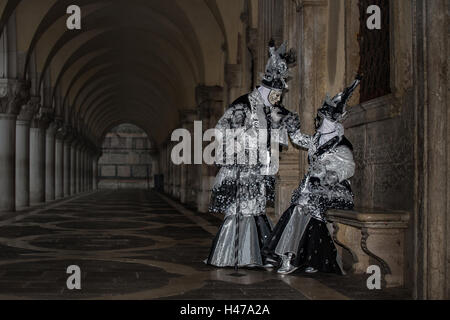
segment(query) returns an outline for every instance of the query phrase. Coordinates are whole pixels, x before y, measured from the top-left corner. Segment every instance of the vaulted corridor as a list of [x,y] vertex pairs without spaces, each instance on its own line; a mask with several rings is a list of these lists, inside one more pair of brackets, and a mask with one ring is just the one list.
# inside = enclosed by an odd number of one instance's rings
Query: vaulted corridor
[[[233,269],[218,269],[202,264],[221,219],[215,216],[195,213],[160,195],[140,190],[106,191],[76,197],[44,208],[21,212],[14,218],[0,220],[0,299],[32,298],[37,299],[190,299],[322,299],[407,298],[406,291],[397,289],[385,290],[377,294],[366,289],[366,277],[326,275],[307,276],[303,273],[285,277],[279,276],[274,272],[245,269],[239,271],[244,275],[237,277],[233,276]],[[69,275],[66,271],[70,265],[79,265],[82,275],[81,290],[68,291],[66,284]]]
[[[450,14],[450,0],[67,0],[0,0],[0,298],[55,298],[254,299],[376,299],[381,298],[450,299],[450,117],[448,81],[450,77],[448,25]],[[223,217],[209,214],[218,168],[202,158],[213,139],[207,135],[236,100],[261,86],[269,55],[268,44],[273,40],[277,47],[284,42],[297,58],[289,69],[288,89],[283,94],[282,106],[299,116],[300,131],[308,136],[316,133],[315,118],[328,93],[331,97],[344,89],[359,75],[364,76],[348,102],[344,125],[345,136],[352,145],[355,171],[349,181],[354,197],[355,210],[327,210],[327,222],[348,276],[296,273],[283,278],[274,272],[243,270],[246,276],[232,277],[233,270],[212,268],[203,264]],[[274,198],[267,202],[267,214],[275,224],[291,204],[292,194],[309,170],[308,151],[290,144],[280,148],[279,169],[274,176]],[[80,266],[83,290],[67,290],[67,266]],[[369,290],[365,284],[371,267],[379,268],[380,290]],[[369,7],[379,7],[378,28],[369,28]],[[182,162],[174,161],[178,148],[186,141]]]

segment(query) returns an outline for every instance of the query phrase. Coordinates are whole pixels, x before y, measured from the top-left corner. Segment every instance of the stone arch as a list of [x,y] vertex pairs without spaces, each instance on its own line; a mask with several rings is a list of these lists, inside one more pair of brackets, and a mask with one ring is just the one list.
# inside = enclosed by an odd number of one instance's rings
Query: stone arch
[[[66,9],[70,1],[45,0],[41,3],[26,1],[7,1],[1,8],[0,32],[11,19],[17,19],[18,31],[17,47],[18,51],[18,77],[26,79],[33,78],[33,94],[41,97],[45,106],[54,110],[56,116],[74,124],[98,121],[98,115],[105,114],[105,111],[92,112],[82,103],[88,101],[88,106],[105,110],[113,108],[117,117],[125,117],[117,105],[125,100],[125,93],[114,95],[110,92],[133,88],[119,86],[119,76],[123,76],[135,84],[141,82],[141,92],[133,91],[140,96],[131,104],[140,112],[151,113],[150,101],[160,93],[170,98],[158,103],[167,117],[159,117],[165,124],[165,134],[159,134],[161,140],[167,135],[169,128],[176,126],[179,112],[187,106],[195,106],[195,89],[199,85],[223,86],[225,53],[229,35],[227,28],[229,13],[214,1],[195,1],[187,6],[185,1],[173,0],[155,3],[141,0],[123,1],[97,0],[83,0],[78,2],[83,14],[82,31],[69,31],[65,29]],[[104,84],[92,85],[99,73],[91,70],[97,64],[98,71],[116,68],[126,54],[126,50],[137,52],[135,56],[122,67],[131,74],[125,76],[119,72],[104,75]],[[102,104],[91,103],[104,92],[110,99],[104,99]],[[120,56],[118,49],[121,44],[127,47]],[[147,117],[157,118],[155,114]],[[137,118],[139,113],[132,112]],[[73,121],[72,117],[80,118]]]

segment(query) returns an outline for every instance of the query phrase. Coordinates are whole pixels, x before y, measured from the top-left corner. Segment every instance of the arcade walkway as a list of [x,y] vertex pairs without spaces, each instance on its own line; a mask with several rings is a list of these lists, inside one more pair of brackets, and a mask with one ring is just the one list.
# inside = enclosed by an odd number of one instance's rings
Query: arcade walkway
[[[376,292],[365,289],[365,277],[325,275],[308,276],[302,273],[283,277],[273,272],[242,270],[245,276],[237,277],[229,276],[234,270],[213,268],[203,264],[202,260],[207,256],[210,243],[221,220],[209,214],[200,214],[189,211],[163,196],[143,191],[109,191],[83,195],[30,211],[17,212],[13,218],[0,217],[0,299],[32,298],[37,299],[225,299],[361,299],[401,298],[406,297],[402,291],[383,290]],[[66,270],[69,265],[78,265],[81,269],[81,290],[68,291],[66,284],[67,277]]]

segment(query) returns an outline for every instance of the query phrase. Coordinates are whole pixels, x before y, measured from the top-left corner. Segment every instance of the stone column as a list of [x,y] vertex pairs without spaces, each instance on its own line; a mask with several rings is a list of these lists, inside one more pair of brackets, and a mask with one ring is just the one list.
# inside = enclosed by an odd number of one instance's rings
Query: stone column
[[80,183],[80,188],[81,192],[86,192],[86,154],[87,150],[85,145],[84,145],[81,150],[80,157],[81,155],[80,162],[80,172],[81,176]]
[[86,187],[86,191],[90,192],[91,190],[92,182],[91,184],[92,180],[91,177],[90,179],[92,166],[90,164],[92,163],[90,159],[91,157],[91,151],[89,148],[86,153],[85,159],[86,175],[85,183]]
[[[313,120],[326,95],[328,79],[327,74],[327,58],[326,43],[327,35],[328,1],[316,0],[311,1],[297,1],[297,8],[298,12],[295,16],[293,10],[287,10],[285,14],[289,22],[285,29],[286,36],[290,42],[295,43],[298,53],[298,66],[296,69],[300,73],[292,80],[295,90],[291,90],[288,95],[293,94],[293,98],[299,97],[299,102],[295,101],[298,105],[303,132],[313,134],[315,130]],[[307,166],[306,158],[302,157],[301,166],[304,170]]]
[[77,141],[75,148],[76,152],[76,156],[74,166],[75,164],[75,193],[78,194],[81,192],[81,141]]
[[88,165],[89,174],[88,177],[89,191],[91,191],[91,193],[94,189],[93,184],[93,164],[92,166],[94,159],[93,161],[94,156],[92,151],[89,155],[87,166]]
[[[214,87],[200,86],[196,88],[196,99],[199,106],[198,109],[198,117],[202,122],[202,132],[196,132],[197,135],[203,135],[203,132],[215,126],[218,120],[223,114],[223,88],[216,86]],[[198,169],[198,174],[197,179],[198,179],[196,199],[197,210],[204,213],[208,212],[211,193],[217,171],[216,166],[209,166],[205,164],[197,165]]]
[[[300,115],[303,133],[314,134],[313,119],[315,111],[319,105],[324,86],[325,65],[323,62],[326,52],[323,39],[326,39],[326,34],[327,1],[284,1],[283,16],[283,37],[289,48],[296,50],[298,63],[290,69],[293,78],[289,81],[289,89],[284,98],[284,103],[288,109]],[[296,149],[290,142],[289,148],[280,152],[280,164],[277,176],[275,210],[275,220],[289,207],[292,193],[305,173],[308,166],[306,151]]]
[[169,143],[168,146],[168,156],[169,154],[168,161],[168,186],[169,190],[168,191],[169,195],[173,195],[174,185],[174,166],[170,158],[170,154],[172,150],[173,146],[173,143]]
[[[264,72],[268,57],[268,50],[267,46],[271,38],[272,40],[273,38],[278,46],[283,40],[283,9],[285,4],[292,1],[264,0],[260,0],[258,3],[258,38],[259,46],[258,44],[257,64],[255,67],[257,74]],[[301,0],[295,0],[295,2],[306,2]],[[256,78],[260,81],[260,76]],[[307,2],[315,2],[313,0]]]
[[[66,136],[64,141],[64,145],[63,156],[64,157],[63,170],[64,171],[63,178],[64,185],[63,189],[64,193],[64,197],[68,197],[74,194],[71,188],[73,181],[72,171],[75,165],[75,164],[72,160],[71,152],[74,136],[69,132]],[[69,129],[71,127],[66,127]]]
[[83,145],[80,149],[80,165],[79,163],[80,169],[80,178],[79,176],[80,182],[80,193],[82,193],[86,191],[85,188],[85,157],[86,147],[84,146]]
[[64,196],[64,140],[67,134],[67,131],[64,125],[61,124],[61,120],[56,122],[59,123],[58,128],[56,133],[55,154],[55,199],[62,199]]
[[[192,190],[192,185],[189,180],[189,170],[195,165],[191,164],[182,164],[180,167],[180,202],[186,205],[189,201],[190,194]],[[197,114],[195,110],[185,110],[182,115],[182,127],[190,132],[192,138],[193,137],[194,125],[194,121],[196,120]],[[191,150],[193,150],[193,141],[191,141]],[[191,151],[191,159],[193,162],[193,155]]]
[[90,190],[90,182],[91,180],[89,179],[90,173],[90,166],[88,165],[89,163],[90,152],[89,148],[87,148],[85,149],[84,158],[84,186],[85,192],[89,192]]
[[171,195],[173,190],[173,163],[172,163],[170,155],[172,150],[173,145],[170,141],[167,145],[166,153],[167,169],[167,194]]
[[46,168],[45,164],[46,156],[46,133],[49,123],[48,110],[41,107],[38,113],[31,122],[30,135],[30,204],[37,204],[45,202],[45,197],[46,183],[45,179],[46,175]]
[[22,120],[17,120],[16,125],[16,184],[16,188],[15,192],[16,196],[16,208],[27,207],[30,205],[29,188],[30,187],[29,180],[30,156],[29,152],[30,150],[30,121]]
[[87,192],[89,192],[91,191],[92,179],[90,179],[90,173],[92,166],[89,164],[93,163],[90,161],[91,154],[90,156],[90,149],[88,148],[86,152],[85,159],[85,186]]
[[227,100],[230,104],[232,102],[243,94],[244,94],[243,89],[245,90],[247,88],[243,88],[243,78],[244,78],[242,70],[243,66],[240,64],[227,64],[225,68],[225,81],[227,86],[228,96]]
[[15,137],[16,115],[1,113],[0,116],[0,212],[5,211],[15,211]]
[[86,155],[86,147],[87,146],[83,145],[80,150],[80,192],[86,192],[85,187],[86,187],[85,183],[86,173],[85,159]]
[[39,98],[31,98],[28,103],[21,107],[21,111],[17,119],[16,126],[16,175],[15,180],[16,184],[16,188],[15,192],[16,196],[16,208],[28,207],[30,204],[30,159],[30,122],[37,110]]
[[16,138],[16,120],[21,108],[29,99],[29,84],[11,79],[0,79],[0,212],[15,211],[15,160]]
[[170,165],[171,161],[170,156],[170,145],[171,144],[167,143],[164,148],[164,160],[165,169],[164,184],[164,192],[167,194],[169,194],[170,190]]
[[100,153],[93,155],[92,164],[92,177],[93,191],[98,191],[98,162],[101,155]]
[[85,161],[85,188],[88,193],[89,191],[90,193],[92,184],[91,185],[92,179],[90,178],[91,176],[91,172],[92,166],[89,164],[93,163],[90,161],[91,155],[91,151],[89,148],[86,150]]
[[73,142],[70,148],[70,159],[72,166],[71,164],[70,173],[70,194],[73,195],[77,193],[76,190],[76,144],[77,143]]
[[56,152],[56,141],[55,143],[56,136],[56,132],[57,128],[56,123],[52,123],[47,130],[46,135],[46,177],[45,181],[46,191],[46,196],[45,201],[52,201],[56,199],[55,182],[55,174],[56,166],[55,168]]
[[449,161],[450,148],[449,127],[450,113],[448,105],[449,94],[448,85],[449,56],[448,51],[449,42],[448,37],[449,13],[448,0],[436,0],[434,1],[414,1],[414,43],[415,55],[414,59],[416,100],[417,155],[416,166],[416,190],[415,227],[417,236],[414,262],[416,279],[415,290],[415,297],[419,299],[449,299],[450,295],[449,276],[450,264],[449,259],[450,251],[448,246],[450,239],[448,230],[449,224]]
[[160,166],[161,172],[163,175],[163,192],[167,194],[168,188],[168,170],[167,151],[167,144],[166,144],[161,147],[160,158]]
[[178,165],[172,164],[173,166],[173,187],[172,194],[175,199],[179,199],[180,197],[180,184],[181,176],[180,178],[181,172],[181,165]]

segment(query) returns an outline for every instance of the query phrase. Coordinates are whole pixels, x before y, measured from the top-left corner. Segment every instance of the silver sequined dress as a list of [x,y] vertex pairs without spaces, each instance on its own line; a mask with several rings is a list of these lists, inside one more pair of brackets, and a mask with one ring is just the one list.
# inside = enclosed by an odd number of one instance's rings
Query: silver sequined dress
[[[341,262],[334,245],[326,219],[325,214],[328,209],[352,209],[354,205],[352,192],[348,179],[353,176],[355,169],[351,144],[344,136],[336,137],[323,145],[319,145],[320,134],[309,138],[308,152],[310,165],[309,171],[293,194],[291,200],[291,205],[284,213],[279,220],[263,249],[264,257],[276,260],[284,255],[293,254],[292,266],[301,267],[312,267],[324,272],[344,273]],[[327,171],[336,173],[337,181],[331,185],[324,185],[320,183]]]
[[[262,174],[266,165],[259,160],[255,164],[238,164],[235,154],[231,154],[231,161],[221,165],[214,184],[210,205],[210,211],[214,213],[221,213],[225,215],[224,221],[213,242],[210,254],[207,260],[208,264],[220,267],[235,267],[237,259],[239,267],[253,265],[261,267],[265,262],[260,252],[274,227],[266,215],[266,202],[274,200],[275,179],[273,175]],[[278,129],[280,133],[275,137],[281,145],[287,145],[288,134],[292,139],[302,139],[301,135],[295,131],[288,131],[285,124],[275,125],[272,121],[270,111],[264,104],[260,93],[256,88],[253,92],[238,99],[233,103],[218,122],[216,129],[223,131],[230,129],[241,129],[248,134],[258,135],[259,129],[268,129],[267,137],[272,137],[271,130]],[[239,145],[234,150],[245,149],[247,153],[255,150],[260,146],[256,143],[245,143],[245,146]],[[224,140],[224,151],[231,141]],[[266,145],[270,146],[272,142],[269,138]],[[233,142],[239,144],[239,138]],[[289,117],[296,117],[292,113]]]

